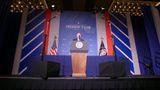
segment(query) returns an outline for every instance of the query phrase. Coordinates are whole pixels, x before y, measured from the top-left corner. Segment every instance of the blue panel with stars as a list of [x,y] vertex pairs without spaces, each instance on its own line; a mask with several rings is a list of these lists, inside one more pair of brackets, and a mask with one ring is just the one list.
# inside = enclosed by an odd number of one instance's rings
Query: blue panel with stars
[[97,50],[97,38],[96,21],[96,15],[94,13],[88,12],[69,11],[63,11],[60,18],[60,25],[59,38],[58,51],[59,55],[72,55],[70,54],[71,42],[72,42],[75,37],[76,39],[76,33],[79,32],[81,33],[82,40],[83,38],[88,44],[88,56],[96,56],[98,51]]

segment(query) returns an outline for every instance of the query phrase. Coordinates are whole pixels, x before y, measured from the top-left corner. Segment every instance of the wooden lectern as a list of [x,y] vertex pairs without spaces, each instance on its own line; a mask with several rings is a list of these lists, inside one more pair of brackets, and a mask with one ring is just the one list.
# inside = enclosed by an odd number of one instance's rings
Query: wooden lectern
[[71,50],[70,48],[71,53],[72,65],[72,76],[75,77],[86,77],[86,66],[87,56],[88,48],[87,50],[88,47],[86,42],[84,41],[73,41],[71,45]]

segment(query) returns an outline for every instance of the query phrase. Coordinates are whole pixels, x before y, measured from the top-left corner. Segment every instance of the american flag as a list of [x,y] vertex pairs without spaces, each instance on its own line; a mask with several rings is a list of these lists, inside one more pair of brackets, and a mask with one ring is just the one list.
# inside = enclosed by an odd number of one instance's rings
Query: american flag
[[106,56],[107,54],[107,52],[105,46],[103,42],[103,41],[102,39],[99,51],[99,56]]
[[52,47],[49,52],[50,55],[57,55],[58,53],[56,41],[56,37],[55,36]]

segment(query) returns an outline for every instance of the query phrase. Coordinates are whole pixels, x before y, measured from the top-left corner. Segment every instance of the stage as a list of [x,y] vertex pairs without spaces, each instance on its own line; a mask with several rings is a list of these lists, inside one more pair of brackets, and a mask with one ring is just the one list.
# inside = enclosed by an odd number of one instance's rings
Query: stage
[[28,77],[10,76],[1,76],[0,79],[0,89],[18,89],[23,90],[23,89],[27,90],[31,89],[50,90],[71,90],[79,89],[84,90],[160,90],[160,77],[152,76],[136,76],[120,77],[116,78],[104,77],[78,77],[80,78],[74,77],[48,77],[48,79],[43,79],[40,77]]
[[[113,56],[87,56],[86,71],[87,78],[88,77],[97,77],[101,76],[99,74],[100,70],[99,72],[99,67],[100,63],[115,61],[115,57]],[[60,75],[58,76],[68,77],[72,76],[72,65],[71,56],[55,56],[49,55],[45,55],[44,54],[43,61],[48,62],[48,61],[51,62],[55,62],[60,63]],[[22,74],[20,75],[23,76],[31,76],[32,71],[33,67],[31,66],[34,66],[37,62],[38,60],[38,64],[42,59],[42,57],[40,56],[36,56],[31,58],[26,62],[22,62],[23,64],[21,65],[27,65],[27,70]],[[129,72],[130,65],[129,67],[130,63],[124,58],[119,57],[116,59],[121,62],[125,61],[126,65],[125,63],[126,68],[125,68],[127,76],[128,75],[130,75],[130,70]],[[39,65],[37,70],[35,71],[39,71],[43,73],[42,68],[47,68],[45,66],[43,67],[43,65]],[[24,66],[22,69],[20,67],[20,71],[23,71]],[[54,68],[52,67],[51,67],[49,68]],[[45,69],[44,72],[46,71]],[[40,68],[42,69],[38,69]]]

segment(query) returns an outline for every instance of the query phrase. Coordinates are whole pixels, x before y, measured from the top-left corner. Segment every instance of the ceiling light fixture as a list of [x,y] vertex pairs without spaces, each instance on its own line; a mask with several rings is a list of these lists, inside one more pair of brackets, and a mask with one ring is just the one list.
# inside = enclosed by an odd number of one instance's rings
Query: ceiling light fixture
[[21,12],[22,13],[24,9],[24,8],[35,9],[47,9],[48,7],[45,1],[46,0],[13,0],[11,5],[10,8],[10,12]]
[[56,6],[54,4],[50,6],[53,8]]
[[142,6],[154,6],[159,3],[151,1],[146,1],[132,0],[114,0],[110,6],[108,10],[110,13],[128,13],[132,16],[142,16],[143,14],[142,10]]

